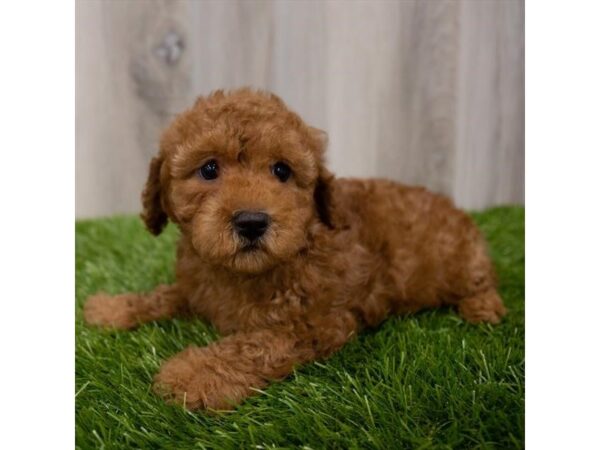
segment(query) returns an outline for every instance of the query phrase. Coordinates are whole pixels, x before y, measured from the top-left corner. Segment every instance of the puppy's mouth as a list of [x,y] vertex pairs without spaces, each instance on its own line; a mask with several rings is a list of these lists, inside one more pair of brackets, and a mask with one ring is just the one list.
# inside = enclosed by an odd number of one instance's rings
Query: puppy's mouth
[[270,268],[275,261],[266,242],[259,240],[250,241],[250,240],[239,242],[237,249],[231,258],[227,265],[236,272],[257,274]]
[[263,250],[262,246],[260,242],[248,242],[241,247],[240,252],[245,253],[251,253],[257,251]]

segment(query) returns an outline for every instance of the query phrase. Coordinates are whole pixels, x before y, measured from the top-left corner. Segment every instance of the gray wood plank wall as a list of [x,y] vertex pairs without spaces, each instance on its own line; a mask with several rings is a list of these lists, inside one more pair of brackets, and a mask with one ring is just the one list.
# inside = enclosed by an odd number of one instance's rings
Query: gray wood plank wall
[[329,132],[329,163],[339,176],[384,177],[425,186],[451,196],[460,206],[472,209],[524,201],[524,11],[523,0],[281,1],[78,0],[76,4],[76,215],[82,217],[138,212],[149,159],[156,153],[159,133],[176,113],[189,106],[197,96],[217,89],[249,85],[274,91],[311,124]]

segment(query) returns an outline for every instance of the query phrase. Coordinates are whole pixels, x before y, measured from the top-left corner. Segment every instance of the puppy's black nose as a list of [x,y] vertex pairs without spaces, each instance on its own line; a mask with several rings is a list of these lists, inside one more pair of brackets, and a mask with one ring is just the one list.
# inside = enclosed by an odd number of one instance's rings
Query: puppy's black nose
[[240,235],[251,241],[254,241],[261,237],[266,231],[270,222],[270,216],[264,213],[249,211],[240,211],[233,216],[232,221],[235,231]]

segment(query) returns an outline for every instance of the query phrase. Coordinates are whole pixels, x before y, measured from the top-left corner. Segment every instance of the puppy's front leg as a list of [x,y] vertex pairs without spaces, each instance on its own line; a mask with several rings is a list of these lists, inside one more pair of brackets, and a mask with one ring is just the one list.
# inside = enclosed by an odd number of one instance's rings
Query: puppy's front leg
[[182,404],[189,409],[206,408],[220,410],[233,408],[247,397],[254,394],[256,389],[264,388],[271,380],[281,379],[290,374],[295,366],[320,358],[326,357],[338,349],[354,335],[357,325],[356,319],[348,313],[342,313],[335,315],[327,316],[296,326],[260,330],[235,334],[204,347],[190,347],[165,362],[156,376],[154,387],[155,391],[169,401]]
[[90,297],[84,306],[84,319],[88,324],[93,325],[121,329],[131,329],[143,323],[172,317],[185,312],[186,306],[185,298],[180,293],[176,285],[160,285],[152,292],[144,294],[129,293],[112,296],[104,293],[99,293]]

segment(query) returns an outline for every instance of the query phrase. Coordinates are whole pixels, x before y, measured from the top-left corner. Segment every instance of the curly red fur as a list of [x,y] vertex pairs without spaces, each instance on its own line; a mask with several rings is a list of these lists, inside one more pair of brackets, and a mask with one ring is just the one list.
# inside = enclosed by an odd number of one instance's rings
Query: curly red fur
[[[145,322],[190,313],[210,321],[226,337],[206,347],[190,347],[167,361],[155,378],[155,392],[191,408],[229,409],[273,380],[286,377],[296,365],[329,356],[365,327],[375,327],[390,315],[445,305],[455,305],[465,321],[498,323],[506,311],[495,289],[495,278],[484,240],[468,215],[454,207],[449,199],[426,190],[383,180],[336,179],[324,166],[325,133],[308,126],[275,95],[246,88],[226,93],[220,90],[200,100],[177,118],[162,136],[160,153],[151,163],[149,178],[143,194],[143,219],[150,231],[158,235],[169,217],[181,230],[176,267],[176,282],[171,286],[160,286],[151,294],[96,295],[87,302],[84,312],[87,323],[128,329]],[[241,210],[261,210],[271,217],[271,224],[257,246],[249,249],[232,227],[232,215]],[[219,178],[209,181],[196,175],[199,167],[210,159],[219,163]],[[292,177],[283,183],[273,175],[271,167],[280,160],[292,168]]]

